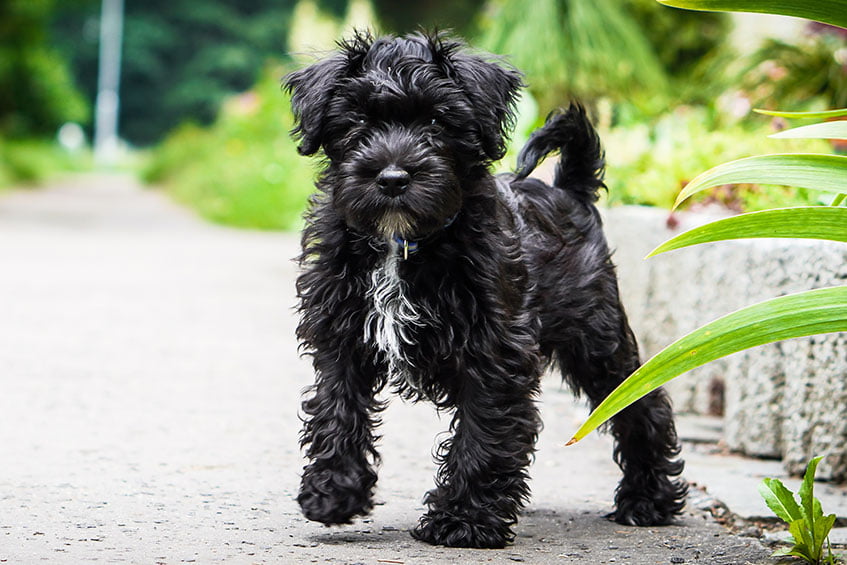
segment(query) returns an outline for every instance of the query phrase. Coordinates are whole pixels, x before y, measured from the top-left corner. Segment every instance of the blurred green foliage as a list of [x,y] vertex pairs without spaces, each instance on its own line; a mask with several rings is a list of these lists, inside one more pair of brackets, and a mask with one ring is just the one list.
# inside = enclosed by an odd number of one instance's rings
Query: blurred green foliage
[[[420,29],[448,29],[467,37],[474,34],[478,15],[485,5],[486,0],[431,0],[412,2],[398,2],[394,0],[371,0],[379,28],[383,31],[398,34],[403,34]],[[317,0],[316,4],[321,11],[338,20],[343,20],[348,13],[351,4],[355,0]]]
[[[724,64],[714,64],[716,59],[725,57],[730,23],[725,14],[694,15],[690,12],[663,7],[652,0],[537,0],[530,10],[521,0],[498,0],[491,3],[481,22],[481,45],[494,52],[508,56],[512,62],[526,73],[531,92],[544,108],[555,107],[575,98],[588,102],[606,97],[624,104],[634,104],[643,114],[658,114],[671,102],[688,102],[705,99],[703,83],[720,84],[714,79],[724,72]],[[689,87],[693,75],[703,80],[694,89]]]
[[[137,145],[151,145],[187,118],[201,124],[210,124],[216,117],[219,105],[227,96],[250,88],[268,59],[284,57],[291,13],[296,0],[220,0],[205,2],[186,0],[125,0],[125,12],[119,129],[122,137]],[[77,2],[58,6],[53,15],[53,27],[60,49],[69,55],[74,71],[89,99],[94,100],[96,89],[99,22],[99,2]]]
[[[749,63],[743,80],[732,70],[739,67],[736,54],[727,47],[729,24],[725,14],[698,14],[664,7],[651,0],[538,0],[530,6],[518,0],[437,0],[405,4],[381,0],[311,0],[312,10],[299,10],[300,17],[324,18],[334,33],[355,23],[402,34],[417,27],[448,27],[466,36],[471,44],[504,55],[526,74],[532,96],[524,97],[511,157],[548,110],[577,97],[597,107],[609,156],[610,202],[669,206],[678,187],[717,158],[725,160],[769,150],[772,144],[742,122],[731,121],[749,111],[749,100],[803,100],[807,106],[847,105],[846,38],[819,27],[800,44],[771,41]],[[126,0],[120,133],[138,146],[155,143],[177,128],[153,153],[146,178],[165,183],[178,198],[198,208],[205,217],[236,225],[269,228],[294,227],[311,186],[312,168],[296,154],[286,132],[291,126],[287,98],[277,90],[282,68],[265,64],[269,59],[286,62],[293,34],[306,34],[297,45],[314,43],[314,27],[294,19],[296,0],[218,0],[200,3],[183,0]],[[96,90],[100,0],[6,0],[0,6],[0,135],[0,184],[36,180],[68,159],[46,143],[8,140],[9,136],[52,136],[61,122],[88,120]],[[810,196],[787,188],[765,193],[757,187],[723,187],[707,198],[736,209],[757,209],[780,203],[806,203]],[[743,108],[727,108],[721,93],[734,89],[742,93],[730,102]],[[789,150],[816,150],[815,142],[796,141]],[[687,105],[669,115],[665,109],[680,102]],[[88,101],[75,89],[69,68]]]
[[642,99],[664,97],[668,89],[668,76],[637,22],[622,12],[618,3],[612,0],[537,0],[530,9],[521,0],[504,0],[495,3],[482,24],[481,46],[495,53],[506,55],[511,62],[525,73],[530,90],[542,108],[557,107],[573,97],[589,102],[602,97],[625,98],[629,99],[640,94]]
[[847,30],[821,24],[810,24],[808,33],[796,44],[770,38],[753,56],[744,73],[741,86],[749,94],[755,106],[772,109],[782,108],[803,109],[818,105],[824,108],[836,108],[847,107]]
[[724,13],[695,12],[666,7],[653,0],[622,0],[623,7],[639,25],[670,79],[672,91],[669,105],[697,103],[708,105],[734,83],[734,64],[738,56],[730,46],[729,37],[732,25],[729,15]]
[[391,32],[402,34],[414,31],[421,28],[430,29],[449,29],[466,37],[474,35],[476,31],[477,17],[485,4],[485,0],[433,0],[413,2],[398,2],[394,0],[372,0],[377,17],[382,27]]
[[[6,0],[0,4],[0,136],[15,137],[49,136],[54,134],[57,128],[66,121],[86,121],[89,115],[89,106],[75,87],[62,51],[51,44],[47,25],[55,6],[53,0]],[[82,3],[77,1],[69,1],[69,5]]]
[[72,171],[82,171],[89,170],[91,165],[91,157],[87,152],[77,153],[70,153],[51,141],[40,139],[12,139],[0,137],[0,189],[12,186],[31,185],[40,184],[52,175]]
[[289,99],[280,92],[279,81],[285,70],[277,65],[268,65],[253,91],[229,99],[224,105],[215,124],[207,129],[189,123],[180,127],[153,153],[143,175],[146,182],[163,184],[176,199],[193,207],[204,217],[216,222],[236,226],[263,229],[297,229],[309,194],[313,193],[313,173],[307,160],[297,154],[296,146],[287,133],[293,125]]
[[713,56],[726,46],[731,24],[728,14],[695,12],[666,7],[659,4],[654,0],[622,0],[623,7],[638,23],[650,45],[668,74],[673,77],[684,78],[700,65],[703,59]]
[[[595,101],[608,157],[609,204],[643,204],[670,207],[680,187],[713,162],[769,151],[826,151],[828,146],[821,140],[774,141],[760,136],[765,117],[739,119],[749,112],[749,102],[740,95],[719,98],[736,77],[726,69],[736,56],[725,46],[729,26],[725,15],[693,14],[660,6],[652,0],[622,0],[623,5],[606,0],[538,0],[531,7],[515,0],[492,0],[478,17],[479,36],[470,43],[504,54],[527,75],[532,95],[520,100],[518,125],[510,151],[499,170],[506,170],[528,134],[550,109],[574,97]],[[281,67],[269,67],[254,90],[227,103],[213,127],[183,126],[153,153],[146,180],[165,184],[178,199],[196,208],[203,216],[225,224],[266,229],[297,227],[307,196],[313,189],[313,167],[298,154],[286,131],[292,126],[287,97],[279,91],[278,80],[284,73]],[[780,205],[816,203],[815,197],[800,189],[747,186],[720,187],[695,199],[694,207],[712,202],[737,210],[756,210]],[[350,23],[353,2],[342,0],[314,0],[297,8],[298,18],[321,18],[323,28],[337,30]],[[317,26],[298,21],[301,44],[319,43]],[[691,102],[668,114],[674,100]]]
[[[615,127],[601,134],[608,157],[606,181],[609,188],[607,202],[611,204],[633,204],[659,206],[670,209],[680,191],[688,182],[717,161],[723,162],[762,153],[788,153],[829,152],[832,148],[827,141],[816,139],[777,140],[762,136],[761,126],[769,120],[759,116],[754,124],[720,124],[704,107],[682,106],[652,124],[645,122]],[[766,187],[758,185],[729,185],[708,190],[687,202],[695,207],[711,203],[736,211],[753,211],[784,206],[822,203],[820,194],[791,187]]]
[[[87,155],[67,153],[51,140],[60,126],[67,121],[84,122],[90,117],[90,106],[74,84],[64,52],[53,44],[48,22],[57,4],[51,0],[8,0],[0,4],[0,188],[14,185],[39,183],[53,173],[87,167]],[[67,4],[83,4],[87,0],[67,0]]]

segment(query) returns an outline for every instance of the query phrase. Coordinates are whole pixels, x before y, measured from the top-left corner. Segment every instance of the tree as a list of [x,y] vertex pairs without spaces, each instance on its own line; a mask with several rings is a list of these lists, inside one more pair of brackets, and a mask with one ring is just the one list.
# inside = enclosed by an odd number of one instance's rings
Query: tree
[[[51,45],[48,22],[55,5],[52,0],[13,1],[0,3],[0,135],[17,137],[52,135],[61,124],[67,121],[83,121],[88,118],[89,106],[74,85],[64,53]],[[81,4],[78,0],[72,4]]]
[[[219,0],[207,2],[195,2],[188,0],[126,0],[119,127],[120,135],[134,144],[145,145],[153,143],[185,119],[208,125],[213,121],[224,98],[247,89],[254,84],[268,59],[286,59],[286,40],[294,0]],[[93,101],[96,91],[99,3],[78,3],[63,6],[54,13],[53,24],[61,51],[70,53],[74,72],[88,97]]]

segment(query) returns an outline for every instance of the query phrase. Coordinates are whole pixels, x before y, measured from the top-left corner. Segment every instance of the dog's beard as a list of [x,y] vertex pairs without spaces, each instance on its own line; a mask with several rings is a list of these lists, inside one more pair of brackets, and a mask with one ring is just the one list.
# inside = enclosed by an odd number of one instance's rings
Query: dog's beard
[[410,185],[407,194],[394,198],[388,198],[379,194],[377,189],[369,179],[349,178],[337,187],[333,194],[333,205],[349,227],[359,232],[385,240],[402,239],[415,240],[423,238],[443,228],[450,218],[455,216],[461,204],[460,189],[453,177],[447,176],[439,179],[438,185],[434,182],[415,182]]
[[395,237],[405,238],[410,236],[413,229],[412,221],[406,214],[401,211],[391,210],[384,213],[379,219],[376,226],[380,235],[386,239],[391,239]]

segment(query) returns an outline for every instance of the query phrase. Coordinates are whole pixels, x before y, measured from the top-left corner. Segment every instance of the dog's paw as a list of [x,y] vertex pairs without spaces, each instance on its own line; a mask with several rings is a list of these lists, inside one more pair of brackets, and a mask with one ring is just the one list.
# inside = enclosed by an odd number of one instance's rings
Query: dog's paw
[[328,525],[349,524],[355,516],[366,516],[373,509],[372,489],[376,479],[375,475],[366,477],[353,477],[326,470],[317,471],[307,468],[303,478],[300,492],[297,499],[303,514],[307,519]]
[[658,504],[655,499],[643,498],[628,498],[618,501],[616,510],[607,516],[608,518],[620,524],[634,526],[657,526],[670,524],[675,516],[679,511],[679,507],[675,504],[670,507],[664,507]]
[[438,510],[432,510],[421,517],[419,524],[411,531],[411,535],[416,539],[435,545],[441,545],[451,547],[478,548],[502,548],[509,542],[513,541],[514,535],[509,526],[495,517],[488,514],[471,515],[470,513],[454,514]]
[[663,475],[649,490],[642,484],[635,485],[624,482],[620,484],[616,497],[616,510],[608,517],[620,524],[636,526],[657,526],[671,524],[675,517],[680,514],[684,506],[688,490],[688,484],[683,480],[672,481]]

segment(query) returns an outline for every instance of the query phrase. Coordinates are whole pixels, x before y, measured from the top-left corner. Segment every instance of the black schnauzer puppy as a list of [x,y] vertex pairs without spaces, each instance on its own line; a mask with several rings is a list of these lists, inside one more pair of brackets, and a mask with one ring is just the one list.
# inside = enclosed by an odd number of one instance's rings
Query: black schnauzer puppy
[[[548,364],[556,362],[572,388],[596,405],[639,365],[637,346],[620,302],[616,278],[594,202],[601,187],[604,163],[598,138],[580,105],[549,118],[521,151],[518,174],[491,175],[490,163],[502,157],[522,79],[518,71],[468,51],[461,43],[439,35],[414,34],[396,38],[358,34],[331,57],[287,76],[301,154],[312,155],[322,148],[327,158],[307,218],[297,287],[302,318],[297,332],[303,349],[312,356],[317,380],[303,404],[302,444],[308,458],[298,499],[305,517],[328,525],[345,523],[372,510],[378,460],[375,431],[383,405],[374,396],[387,384],[407,399],[428,399],[440,409],[452,409],[451,437],[439,445],[436,487],[424,499],[429,508],[411,534],[419,540],[449,546],[497,548],[515,538],[511,528],[530,493],[527,474],[540,424],[536,402],[540,376]],[[667,394],[658,390],[614,418],[615,458],[624,473],[616,492],[614,519],[624,525],[664,525],[681,511],[686,490],[682,481],[669,479],[683,469]],[[527,176],[543,157],[557,149],[561,154],[552,187]]]

